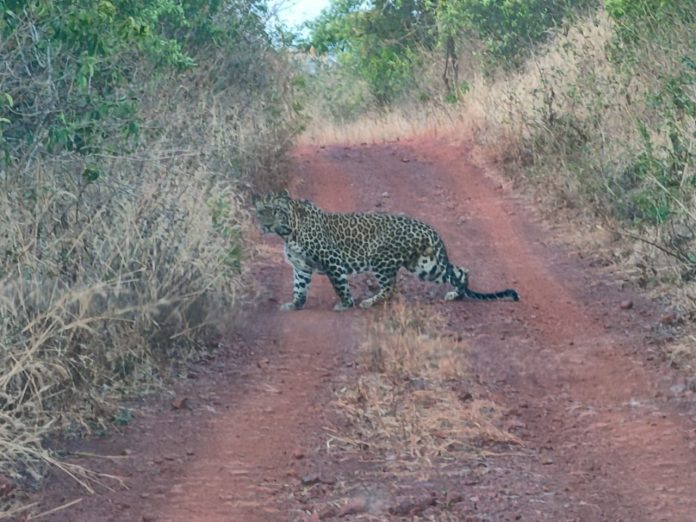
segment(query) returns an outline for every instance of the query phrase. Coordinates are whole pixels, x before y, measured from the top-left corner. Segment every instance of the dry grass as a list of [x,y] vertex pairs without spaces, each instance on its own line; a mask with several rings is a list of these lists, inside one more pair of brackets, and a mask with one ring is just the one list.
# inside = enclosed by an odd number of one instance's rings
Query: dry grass
[[[621,186],[630,184],[630,180],[621,178],[622,170],[628,167],[643,150],[645,143],[636,122],[644,122],[654,150],[668,148],[670,139],[667,127],[660,124],[662,116],[650,104],[650,95],[657,95],[665,78],[679,71],[681,57],[688,55],[688,38],[682,48],[665,49],[646,40],[638,63],[630,75],[622,71],[610,57],[610,44],[615,35],[614,24],[601,9],[591,18],[576,23],[537,52],[520,72],[493,82],[474,82],[472,90],[466,100],[465,109],[472,119],[482,122],[478,138],[495,155],[509,164],[509,173],[543,183],[545,191],[563,204],[580,208],[590,202],[589,211],[616,215]],[[691,136],[696,128],[692,119],[686,118],[678,129],[681,136]],[[675,206],[690,219],[694,218],[689,201],[675,201]],[[664,189],[654,177],[647,180],[657,193]],[[676,25],[670,29],[676,33],[688,34],[687,28]],[[687,179],[691,173],[687,170],[684,175]]]
[[581,208],[581,199],[592,196],[592,189],[599,189],[587,185],[587,180],[573,173],[574,165],[588,140],[593,140],[601,155],[607,159],[620,157],[625,143],[615,140],[618,136],[635,130],[635,117],[624,94],[626,87],[608,58],[607,47],[613,36],[612,24],[605,13],[600,11],[595,17],[577,23],[539,50],[520,71],[494,82],[476,81],[466,101],[465,110],[474,119],[481,122],[477,138],[494,156],[508,165],[508,173],[519,179],[523,176],[544,185],[544,192],[553,197],[546,202]]
[[330,446],[340,445],[344,450],[365,452],[373,458],[385,458],[390,461],[415,463],[421,471],[425,465],[446,459],[479,454],[485,446],[495,442],[510,443],[518,442],[515,437],[497,426],[502,410],[490,400],[477,398],[467,371],[467,356],[466,343],[440,334],[438,320],[396,301],[384,310],[369,326],[367,338],[361,349],[359,367],[363,369],[355,387],[345,388],[339,392],[337,402],[346,428],[331,433]]
[[315,145],[377,143],[397,140],[422,135],[434,136],[456,132],[463,135],[470,135],[471,124],[464,114],[458,114],[449,107],[442,105],[437,106],[409,107],[397,107],[387,112],[363,114],[358,120],[348,123],[341,123],[322,118],[312,119],[298,141],[305,144]]
[[[590,226],[603,228],[613,240],[612,259],[619,263],[619,272],[628,280],[649,291],[655,298],[666,299],[674,307],[678,322],[688,322],[696,318],[696,286],[693,263],[696,195],[689,182],[695,175],[693,155],[696,145],[696,121],[686,114],[676,117],[671,111],[655,102],[660,96],[669,99],[664,90],[666,78],[678,77],[684,69],[682,60],[693,52],[689,47],[693,29],[675,20],[656,37],[645,37],[636,43],[630,74],[611,58],[615,26],[603,10],[591,18],[578,22],[541,49],[521,72],[493,83],[475,83],[466,101],[466,110],[473,120],[481,122],[477,138],[487,156],[503,166],[504,173],[525,184],[541,188],[536,194],[548,209],[568,209]],[[670,179],[670,184],[652,169],[659,164],[672,165],[676,154],[671,135],[678,136],[684,149],[689,151],[678,180]],[[662,214],[653,201],[659,201],[671,208],[668,215]],[[681,346],[677,359],[683,362],[685,349]]]
[[[112,423],[128,423],[133,412],[119,406],[123,397],[157,389],[187,360],[201,352],[224,315],[228,323],[234,306],[248,290],[243,266],[250,247],[244,238],[250,222],[241,195],[254,172],[261,187],[276,183],[275,168],[289,145],[286,127],[265,116],[264,100],[245,99],[232,84],[228,89],[207,88],[205,83],[224,62],[197,69],[191,78],[174,77],[148,87],[142,98],[145,144],[132,152],[83,156],[67,153],[59,157],[37,154],[15,170],[0,172],[0,319],[0,474],[21,485],[37,485],[48,466],[56,466],[91,491],[95,481],[107,484],[113,480],[61,462],[43,444],[47,436],[56,434],[83,435]],[[82,172],[96,164],[102,171],[97,181],[88,181]],[[0,519],[13,508],[0,507]]]

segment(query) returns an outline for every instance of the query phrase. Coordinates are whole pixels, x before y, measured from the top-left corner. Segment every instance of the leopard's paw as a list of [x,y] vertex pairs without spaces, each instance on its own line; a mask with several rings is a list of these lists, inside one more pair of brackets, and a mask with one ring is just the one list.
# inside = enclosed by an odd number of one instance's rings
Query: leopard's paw
[[339,302],[332,308],[336,311],[343,311],[351,308],[354,306],[353,302],[346,303],[340,302]]
[[449,291],[451,292],[447,292],[444,298],[447,301],[451,301],[459,299],[461,297],[459,293],[456,291]]

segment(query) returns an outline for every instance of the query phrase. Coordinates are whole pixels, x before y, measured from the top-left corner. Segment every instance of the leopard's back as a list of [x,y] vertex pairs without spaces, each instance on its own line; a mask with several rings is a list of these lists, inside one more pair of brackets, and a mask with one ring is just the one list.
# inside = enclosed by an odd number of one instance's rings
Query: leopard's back
[[323,218],[325,222],[324,230],[336,253],[346,265],[349,272],[374,271],[385,265],[403,265],[416,254],[429,246],[434,249],[438,248],[442,243],[438,234],[428,225],[412,217],[377,213],[363,213],[343,214],[325,213]]

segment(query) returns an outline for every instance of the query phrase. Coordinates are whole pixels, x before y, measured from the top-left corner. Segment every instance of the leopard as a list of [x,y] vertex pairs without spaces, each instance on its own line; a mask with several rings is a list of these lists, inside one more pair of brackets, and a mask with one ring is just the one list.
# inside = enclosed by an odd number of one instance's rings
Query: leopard
[[379,286],[378,292],[360,302],[360,307],[369,308],[390,298],[395,293],[397,273],[402,267],[415,274],[419,279],[439,283],[449,283],[455,289],[446,293],[445,300],[451,301],[467,298],[486,301],[503,299],[518,301],[520,296],[516,290],[510,289],[489,293],[481,293],[470,289],[468,283],[468,270],[450,262],[443,240],[436,230],[424,222],[409,216],[377,212],[353,213],[338,213],[324,211],[308,199],[294,199],[288,191],[268,192],[265,196],[253,195],[253,204],[261,230],[265,233],[276,233],[284,242],[285,257],[293,269],[293,299],[281,306],[281,310],[301,310],[305,305],[310,284],[315,272],[327,276],[339,299],[333,309],[339,311],[351,308],[355,305],[346,276],[358,273],[373,272]]

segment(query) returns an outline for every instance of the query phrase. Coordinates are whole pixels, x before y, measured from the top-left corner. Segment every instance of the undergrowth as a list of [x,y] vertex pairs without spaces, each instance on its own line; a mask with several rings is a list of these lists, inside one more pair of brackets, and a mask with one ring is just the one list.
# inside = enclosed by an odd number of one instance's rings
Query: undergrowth
[[361,370],[356,386],[340,390],[336,401],[342,418],[342,429],[331,432],[329,446],[384,459],[398,466],[413,466],[421,470],[446,460],[479,455],[492,443],[515,443],[517,438],[497,426],[502,413],[499,407],[488,399],[477,397],[468,370],[466,343],[453,337],[439,334],[438,319],[396,301],[370,322],[367,337],[360,350],[358,366]]
[[568,208],[625,239],[621,255],[632,266],[632,279],[645,288],[680,288],[673,303],[679,310],[680,320],[694,319],[696,310],[694,279],[696,272],[696,215],[693,210],[696,196],[695,145],[696,119],[696,45],[691,12],[679,6],[648,6],[633,17],[600,11],[568,28],[535,55],[520,72],[499,82],[476,89],[467,109],[485,121],[478,138],[497,156],[510,176],[539,187],[549,205]]
[[[191,2],[184,7],[166,0],[135,3],[36,2],[0,2],[3,69],[0,74],[0,144],[4,155],[0,171],[0,480],[22,486],[37,486],[49,466],[57,466],[90,489],[93,473],[61,462],[44,444],[48,436],[79,436],[129,422],[133,412],[120,406],[122,399],[160,387],[186,361],[207,349],[209,340],[244,295],[248,218],[242,198],[249,184],[261,189],[282,184],[282,162],[300,122],[293,104],[293,67],[272,46],[264,28],[263,2],[239,2],[226,5]],[[0,493],[0,518],[9,510],[5,491]]]

